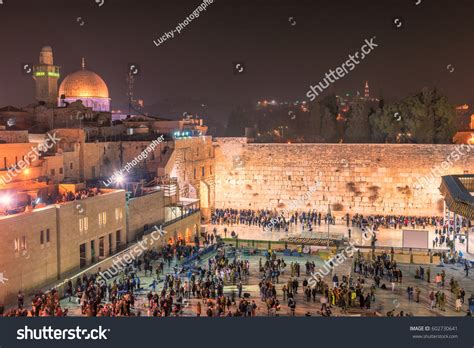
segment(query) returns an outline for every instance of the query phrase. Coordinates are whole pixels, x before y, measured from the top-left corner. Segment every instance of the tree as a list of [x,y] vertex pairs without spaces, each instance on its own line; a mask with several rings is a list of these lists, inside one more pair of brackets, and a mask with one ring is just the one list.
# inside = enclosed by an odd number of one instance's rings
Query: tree
[[448,102],[446,97],[440,95],[435,88],[424,88],[420,93],[406,98],[400,102],[384,105],[382,110],[377,112],[369,119],[373,130],[372,137],[373,141],[395,142],[434,143],[451,143],[455,132],[455,118],[456,116],[454,107]]
[[308,130],[314,135],[320,137],[322,134],[322,119],[321,108],[319,102],[313,102],[310,107],[309,121],[309,125]]
[[347,142],[354,143],[365,143],[370,142],[370,130],[369,115],[370,109],[368,104],[361,99],[351,106],[349,113],[348,121],[346,130],[345,134],[346,136],[345,138]]
[[323,107],[322,118],[322,135],[325,141],[329,143],[339,140],[335,138],[337,138],[336,119],[335,115],[330,111],[329,107],[324,106],[326,107]]
[[226,136],[232,136],[236,137],[245,135],[245,127],[248,127],[248,119],[245,110],[239,106],[231,111],[228,121],[226,129]]

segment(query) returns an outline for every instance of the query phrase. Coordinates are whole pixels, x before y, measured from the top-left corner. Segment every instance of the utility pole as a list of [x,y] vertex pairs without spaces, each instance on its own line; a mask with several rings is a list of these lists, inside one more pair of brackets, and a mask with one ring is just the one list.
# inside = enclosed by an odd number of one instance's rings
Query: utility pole
[[327,239],[327,248],[329,251],[329,245],[330,229],[330,220],[331,214],[330,205],[328,202],[328,206],[327,221],[328,230]]

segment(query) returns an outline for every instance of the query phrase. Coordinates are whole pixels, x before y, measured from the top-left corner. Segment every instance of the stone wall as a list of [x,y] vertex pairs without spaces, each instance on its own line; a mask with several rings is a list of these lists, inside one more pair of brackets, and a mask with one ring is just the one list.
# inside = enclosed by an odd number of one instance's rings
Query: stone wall
[[141,236],[144,231],[151,229],[154,225],[158,226],[164,222],[165,218],[164,214],[165,210],[165,205],[164,192],[160,191],[143,196],[130,199],[127,206],[127,239],[129,242],[137,239],[137,236]]
[[181,196],[200,199],[201,214],[207,219],[214,204],[214,173],[215,175],[214,147],[210,136],[201,136],[192,138],[176,139],[174,151],[171,161],[173,162],[168,174],[171,177],[177,177]]
[[[6,279],[2,284],[0,281],[0,304],[14,301],[19,289],[29,293],[57,279],[58,271],[57,253],[58,231],[56,221],[56,209],[54,205],[29,212],[0,217],[0,230],[2,234],[0,241],[0,271]],[[44,235],[41,241],[41,234]]]
[[[329,204],[334,214],[341,216],[346,213],[385,214],[442,215],[443,201],[438,189],[442,175],[470,173],[474,173],[474,148],[460,148],[455,145],[377,144],[249,144],[238,138],[216,138],[215,147],[216,164],[215,177],[215,208],[248,208],[289,209],[293,205],[300,209],[314,209],[326,212]],[[423,176],[430,176],[435,165],[441,169],[433,175],[433,180],[424,180]],[[443,161],[448,159],[452,164],[441,167]],[[452,153],[459,153],[456,158]]]
[[[78,271],[80,267],[80,245],[84,243],[86,263],[88,265],[108,256],[110,248],[114,254],[117,249],[117,241],[119,240],[122,247],[126,244],[126,213],[124,209],[125,205],[125,191],[121,190],[116,190],[82,200],[69,202],[57,205],[57,222],[59,229],[58,254],[59,272],[59,277],[63,277],[68,274]],[[102,239],[103,245],[103,255],[100,255],[100,245]],[[112,245],[108,244],[110,239]],[[94,245],[93,249],[91,241]]]

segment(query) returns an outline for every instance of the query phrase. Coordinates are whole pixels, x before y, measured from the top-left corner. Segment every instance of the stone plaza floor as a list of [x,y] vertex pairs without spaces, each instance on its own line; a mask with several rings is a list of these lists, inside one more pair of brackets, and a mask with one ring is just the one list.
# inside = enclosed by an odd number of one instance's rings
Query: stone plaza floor
[[[474,280],[472,272],[467,278],[461,265],[446,265],[442,266],[430,265],[422,265],[426,269],[431,268],[432,279],[443,269],[446,273],[446,288],[437,288],[433,282],[429,283],[423,280],[415,279],[415,270],[420,265],[410,264],[397,264],[403,273],[403,283],[397,283],[395,291],[391,291],[390,283],[385,279],[380,282],[386,284],[387,290],[377,289],[375,295],[375,302],[371,303],[371,309],[361,309],[357,306],[349,309],[345,314],[337,307],[333,307],[333,316],[356,316],[375,315],[375,311],[380,315],[385,316],[388,311],[393,310],[397,313],[401,311],[417,316],[465,316],[468,309],[467,300],[474,292]],[[313,316],[318,315],[320,294],[318,294],[315,302],[306,300],[303,293],[301,284],[304,278],[309,279],[305,272],[304,264],[308,261],[314,261],[317,269],[323,266],[323,260],[316,255],[290,256],[285,256],[278,254],[277,258],[284,258],[286,265],[297,261],[301,267],[301,273],[299,278],[300,286],[296,299],[296,316],[303,316],[308,312]],[[244,283],[243,292],[250,293],[250,299],[255,301],[258,307],[257,316],[268,316],[266,305],[260,298],[258,284],[261,278],[259,271],[259,259],[265,260],[264,256],[241,256],[241,258],[250,260],[250,278]],[[239,234],[239,238],[277,240],[288,234],[281,232],[260,232],[251,227],[241,225],[228,228],[229,234],[233,229]],[[146,305],[146,295],[154,278],[138,272],[143,290],[138,293],[135,307],[143,316],[147,316]],[[456,312],[454,308],[455,297],[449,290],[449,281],[452,277],[459,282],[459,286],[466,290],[466,300],[460,312]],[[435,292],[439,290],[444,291],[447,297],[446,310],[430,309],[428,296],[431,290]],[[291,315],[286,302],[282,300],[282,288],[290,277],[289,271],[285,271],[280,277],[279,284],[276,284],[277,296],[281,304],[280,316]],[[381,243],[390,243],[394,246],[398,246],[401,242],[397,235],[398,230],[390,230],[379,233]],[[352,274],[353,278],[361,276],[352,272],[353,259],[351,257],[333,270],[339,276]],[[421,291],[420,302],[409,301],[406,290],[409,285],[415,287],[419,287]],[[62,305],[69,308],[69,315],[76,316],[81,316],[79,305],[66,299],[62,301]],[[182,314],[186,316],[196,316],[196,303],[203,300],[192,298]],[[224,289],[225,296],[230,296],[232,292],[238,293],[235,285],[227,285]],[[331,226],[335,233],[344,233],[348,229],[344,226]],[[365,289],[369,289],[373,282],[371,278],[365,278]],[[324,279],[328,284],[332,284],[332,275],[328,274]],[[355,232],[352,236],[356,241],[361,232],[352,227]],[[173,262],[171,267],[165,266],[165,274],[172,272]],[[162,290],[163,282],[157,286],[157,292]],[[222,231],[224,226],[217,226],[219,235]],[[202,266],[207,264],[207,257],[201,261]],[[290,235],[301,235],[296,231],[290,231]],[[214,226],[210,225],[207,230],[211,232]],[[205,315],[205,306],[203,306],[202,315]]]

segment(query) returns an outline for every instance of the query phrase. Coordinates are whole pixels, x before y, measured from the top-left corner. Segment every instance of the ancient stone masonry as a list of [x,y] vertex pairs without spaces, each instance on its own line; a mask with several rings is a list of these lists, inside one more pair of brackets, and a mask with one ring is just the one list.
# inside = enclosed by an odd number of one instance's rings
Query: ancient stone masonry
[[[385,214],[441,215],[443,206],[442,197],[438,189],[442,175],[469,173],[474,173],[474,149],[464,150],[457,160],[450,159],[451,165],[440,167],[456,149],[454,145],[378,144],[248,144],[243,138],[216,138],[215,147],[215,208],[249,208],[253,209],[264,208],[280,210],[291,205],[296,201],[299,209],[314,209],[327,212],[328,204],[334,213],[339,216],[346,213]],[[318,188],[304,200],[300,198],[318,182]],[[431,170],[436,166],[440,169],[433,175]],[[428,177],[432,176],[433,180],[422,180],[424,176]]]

